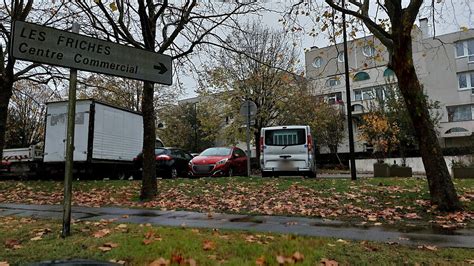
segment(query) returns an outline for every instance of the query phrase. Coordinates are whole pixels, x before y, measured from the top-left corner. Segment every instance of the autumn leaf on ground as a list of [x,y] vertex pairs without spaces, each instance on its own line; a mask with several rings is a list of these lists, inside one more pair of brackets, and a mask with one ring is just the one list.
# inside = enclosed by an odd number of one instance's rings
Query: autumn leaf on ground
[[195,260],[191,258],[190,259],[186,259],[185,261],[185,265],[188,264],[190,266],[196,266],[197,264]]
[[203,243],[203,250],[207,251],[212,250],[216,249],[215,248],[215,243],[212,241],[208,240],[204,240]]
[[437,246],[431,245],[421,245],[417,247],[419,248],[417,249],[423,249],[432,251],[436,251],[438,250]]
[[160,258],[150,263],[149,266],[165,266],[170,265],[170,261],[161,257]]
[[262,256],[256,259],[256,265],[261,266],[267,265],[266,261],[264,256]]
[[297,262],[303,261],[304,259],[304,255],[297,251],[293,254],[292,258]]
[[106,243],[105,243],[100,247],[97,248],[101,250],[101,251],[106,252],[112,250],[112,248],[114,248],[118,247],[118,244],[116,243],[108,242]]
[[19,240],[13,239],[8,239],[6,240],[5,240],[4,244],[6,248],[10,248],[17,249],[17,247],[21,247],[20,242]]
[[155,236],[155,232],[151,231],[149,231],[144,234],[145,239],[143,240],[143,244],[146,245],[148,245],[155,241],[160,241],[163,239],[159,236]]
[[297,261],[292,257],[288,257],[280,255],[279,255],[275,257],[277,258],[276,259],[278,263],[278,264],[282,265],[287,264],[293,264]]
[[41,236],[37,236],[30,239],[32,241],[37,241],[42,240],[42,237]]
[[338,266],[338,262],[334,260],[330,260],[325,258],[322,258],[320,262],[320,265],[323,266]]
[[171,264],[175,263],[180,265],[185,262],[184,261],[185,259],[179,254],[172,254],[171,257],[171,261],[170,259]]
[[125,224],[120,224],[115,228],[119,229],[123,229],[127,228],[127,225]]
[[102,229],[98,231],[94,233],[93,232],[93,237],[98,238],[102,238],[109,234],[110,234],[111,231],[108,229]]

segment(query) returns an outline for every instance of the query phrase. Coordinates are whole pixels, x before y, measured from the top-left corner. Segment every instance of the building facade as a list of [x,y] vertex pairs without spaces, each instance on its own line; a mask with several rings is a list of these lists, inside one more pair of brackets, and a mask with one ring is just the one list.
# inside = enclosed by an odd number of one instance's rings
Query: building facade
[[[428,35],[427,20],[420,20],[421,27],[414,27],[413,32],[413,55],[416,71],[425,92],[429,99],[441,103],[438,112],[441,116],[438,129],[441,147],[460,147],[474,144],[474,29],[466,30],[433,37]],[[348,42],[348,55],[350,74],[350,81],[352,108],[354,117],[353,126],[355,138],[355,152],[361,152],[368,151],[372,148],[358,138],[357,123],[361,115],[369,110],[371,105],[375,104],[377,98],[385,98],[385,87],[396,85],[396,77],[393,71],[387,67],[389,57],[389,53],[379,40],[372,36],[368,36]],[[329,103],[342,104],[346,101],[344,68],[343,45],[338,44],[321,48],[313,47],[305,53],[305,64],[307,77],[312,83],[315,94],[324,97]],[[347,137],[339,147],[338,151],[344,153],[350,151]],[[320,153],[330,152],[323,148]],[[347,132],[347,120],[345,124]]]

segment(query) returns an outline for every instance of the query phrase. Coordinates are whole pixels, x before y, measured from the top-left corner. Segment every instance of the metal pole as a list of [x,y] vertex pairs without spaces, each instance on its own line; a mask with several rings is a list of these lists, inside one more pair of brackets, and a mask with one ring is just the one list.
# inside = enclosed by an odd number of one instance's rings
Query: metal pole
[[[64,238],[70,235],[71,211],[72,188],[73,166],[74,139],[75,121],[76,97],[77,75],[77,69],[70,68],[70,73],[69,90],[68,101],[68,114],[67,127],[65,169],[64,190],[63,213],[63,223],[62,232],[61,236]],[[77,33],[79,32],[79,24],[73,22],[72,32]]]
[[[343,34],[344,57],[345,73],[346,95],[347,116],[348,122],[349,143],[350,155],[350,160],[351,180],[357,180],[356,171],[355,159],[354,152],[354,140],[352,124],[352,106],[351,101],[350,84],[349,75],[348,52],[347,44],[346,23],[346,19],[345,14],[346,13],[342,12]],[[345,0],[342,0],[342,7],[345,7]]]
[[251,106],[251,101],[247,101],[247,134],[246,138],[247,144],[247,176],[250,177],[250,169],[251,171],[250,164],[251,151],[250,148],[250,124],[251,114],[250,110]]

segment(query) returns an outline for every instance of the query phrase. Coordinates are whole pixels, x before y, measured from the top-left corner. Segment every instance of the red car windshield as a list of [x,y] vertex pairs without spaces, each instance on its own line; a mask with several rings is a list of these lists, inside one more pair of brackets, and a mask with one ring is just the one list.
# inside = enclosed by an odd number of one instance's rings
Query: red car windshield
[[232,150],[231,148],[221,147],[217,148],[211,148],[207,149],[200,154],[200,156],[227,156],[231,154]]

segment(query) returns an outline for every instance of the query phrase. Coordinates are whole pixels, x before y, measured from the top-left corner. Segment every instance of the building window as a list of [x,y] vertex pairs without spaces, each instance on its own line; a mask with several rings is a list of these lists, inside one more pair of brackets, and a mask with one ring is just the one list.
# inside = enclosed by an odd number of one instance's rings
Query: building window
[[463,72],[457,74],[458,80],[458,89],[461,90],[471,90],[472,94],[474,94],[474,72]]
[[353,79],[355,81],[361,81],[370,79],[370,77],[368,73],[364,72],[359,72],[356,74],[355,75]]
[[338,62],[343,63],[344,61],[344,51],[342,51],[338,53],[337,58]]
[[331,86],[329,87],[340,85],[341,83],[340,79],[338,78],[330,78],[332,79],[328,79],[326,82],[326,86]]
[[338,104],[343,103],[342,98],[342,92],[335,92],[337,93],[328,94],[326,98],[328,104]]
[[323,63],[323,59],[320,57],[316,57],[313,61],[312,65],[314,66],[312,67],[319,68],[321,67]]
[[474,62],[474,39],[468,39],[470,40],[466,40],[460,41],[455,43],[455,47],[456,57],[459,58],[464,57],[468,57],[468,61],[470,62]]
[[386,81],[390,82],[394,82],[396,77],[396,75],[394,71],[392,69],[388,68],[384,71],[383,75]]
[[353,111],[356,112],[362,112],[364,111],[364,107],[363,106],[359,104],[356,104],[351,107],[353,107]]
[[362,89],[358,89],[354,90],[354,99],[355,101],[366,100],[371,100],[376,98],[379,100],[384,100],[386,97],[385,88],[382,86],[377,86],[375,87],[366,88]]
[[468,132],[468,130],[464,128],[459,127],[456,127],[452,128],[446,131],[445,134],[457,133],[462,132]]
[[363,54],[367,57],[373,57],[375,55],[376,51],[374,47],[369,45],[365,45],[367,46],[364,46],[362,50]]
[[462,105],[458,106],[451,106],[447,107],[448,117],[448,121],[451,122],[462,121],[466,121],[473,120],[474,105]]

